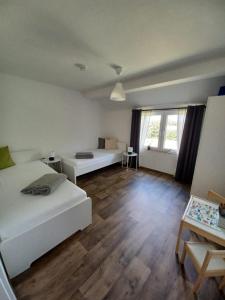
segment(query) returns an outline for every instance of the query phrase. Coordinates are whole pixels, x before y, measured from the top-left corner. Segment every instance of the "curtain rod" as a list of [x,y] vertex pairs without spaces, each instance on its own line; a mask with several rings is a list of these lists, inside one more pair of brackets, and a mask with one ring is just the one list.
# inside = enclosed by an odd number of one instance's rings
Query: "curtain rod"
[[207,106],[203,103],[198,103],[200,104],[185,104],[185,106],[170,107],[160,108],[149,107],[143,108],[145,107],[133,108],[135,109],[145,111],[150,111],[154,110],[155,111],[159,111],[163,110],[163,111],[167,110],[171,110],[186,109],[189,107],[187,106],[202,106],[202,105],[206,107]]
[[187,106],[183,107],[178,107],[174,108],[176,107],[170,108],[155,108],[149,109],[151,108],[147,109],[140,109],[143,111],[153,111],[151,110],[157,111],[174,110],[182,109],[186,109],[189,107]]

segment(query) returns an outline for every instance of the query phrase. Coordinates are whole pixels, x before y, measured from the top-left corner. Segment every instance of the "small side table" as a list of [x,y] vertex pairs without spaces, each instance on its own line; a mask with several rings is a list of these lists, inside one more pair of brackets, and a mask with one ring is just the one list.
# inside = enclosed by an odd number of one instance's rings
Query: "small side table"
[[55,157],[55,159],[53,160],[49,160],[49,158],[44,158],[43,157],[42,162],[51,167],[55,170],[57,171],[56,167],[55,166],[57,163],[59,166],[59,170],[61,174],[62,172],[62,162],[60,157]]
[[128,170],[129,164],[130,156],[133,161],[133,157],[135,157],[136,163],[136,170],[137,170],[138,154],[134,152],[130,154],[126,153],[128,152],[123,152],[122,157],[122,166],[123,168],[124,161],[124,157],[126,157],[126,166]]

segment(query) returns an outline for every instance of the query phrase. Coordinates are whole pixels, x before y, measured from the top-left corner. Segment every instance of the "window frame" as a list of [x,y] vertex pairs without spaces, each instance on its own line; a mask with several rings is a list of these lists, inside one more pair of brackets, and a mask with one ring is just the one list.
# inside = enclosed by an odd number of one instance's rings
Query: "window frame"
[[160,125],[159,132],[158,147],[150,146],[152,148],[150,149],[156,151],[160,151],[159,149],[160,145],[161,137],[162,124],[162,120],[163,116],[162,117],[161,111],[160,111],[154,110],[156,111],[152,111],[150,117],[151,119],[151,116],[159,115],[161,116]]
[[178,115],[178,109],[168,109],[164,110],[152,110],[150,118],[153,115],[160,115],[161,117],[160,127],[159,132],[159,138],[158,147],[156,147],[150,146],[150,150],[155,151],[173,154],[177,154],[177,150],[169,149],[164,148],[164,144],[166,131],[167,120],[169,115]]

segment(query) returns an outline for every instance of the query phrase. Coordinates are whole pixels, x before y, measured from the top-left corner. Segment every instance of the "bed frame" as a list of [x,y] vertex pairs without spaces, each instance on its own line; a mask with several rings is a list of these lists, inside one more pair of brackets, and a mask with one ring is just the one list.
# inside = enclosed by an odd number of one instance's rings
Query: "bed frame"
[[121,158],[115,159],[109,162],[102,162],[97,164],[99,165],[95,166],[89,166],[83,170],[82,171],[76,168],[76,166],[68,163],[67,162],[66,160],[63,160],[63,172],[67,175],[69,180],[76,184],[76,180],[77,176],[83,175],[96,170],[106,167],[115,163],[121,162],[122,158],[122,155]]
[[29,268],[32,262],[33,262],[51,249],[76,232],[83,229],[92,223],[92,203],[90,198],[86,198],[77,203],[72,207],[61,212],[52,217],[48,220],[26,231],[19,235],[12,238],[1,241],[0,245],[0,249],[8,274],[10,278],[14,277]]
[[69,180],[76,184],[76,177],[80,176],[99,169],[103,168],[108,166],[122,161],[122,152],[125,152],[127,149],[127,144],[123,142],[117,142],[118,148],[119,149],[121,149],[121,156],[118,157],[109,161],[102,162],[98,162],[96,165],[92,165],[88,166],[84,169],[80,170],[71,162],[64,158],[62,161],[63,167],[63,172],[67,175]]

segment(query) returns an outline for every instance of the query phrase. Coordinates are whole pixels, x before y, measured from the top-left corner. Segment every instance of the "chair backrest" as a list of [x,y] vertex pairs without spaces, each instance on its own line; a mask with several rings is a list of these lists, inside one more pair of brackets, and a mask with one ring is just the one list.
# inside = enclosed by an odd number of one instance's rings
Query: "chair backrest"
[[212,190],[211,190],[209,191],[208,192],[208,200],[209,200],[213,202],[220,204],[221,203],[225,204],[225,197],[217,193]]

